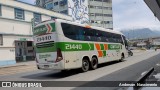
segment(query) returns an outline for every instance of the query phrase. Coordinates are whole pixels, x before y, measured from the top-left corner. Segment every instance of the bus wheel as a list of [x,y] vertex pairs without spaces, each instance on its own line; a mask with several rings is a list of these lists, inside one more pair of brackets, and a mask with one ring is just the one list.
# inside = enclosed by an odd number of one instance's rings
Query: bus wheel
[[91,63],[91,69],[94,70],[98,67],[98,61],[96,57],[93,57]]
[[85,72],[89,70],[89,60],[88,60],[84,58],[82,61],[82,72]]
[[123,53],[121,55],[121,59],[118,61],[122,62],[123,61],[125,57]]

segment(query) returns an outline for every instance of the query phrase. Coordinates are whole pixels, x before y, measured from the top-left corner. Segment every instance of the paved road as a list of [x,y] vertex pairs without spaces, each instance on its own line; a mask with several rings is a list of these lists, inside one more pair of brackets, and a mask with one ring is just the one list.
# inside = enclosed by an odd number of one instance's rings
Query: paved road
[[[154,52],[156,51],[149,51],[145,52],[137,53],[135,56],[127,58],[126,61],[122,62],[115,62],[109,63],[105,65],[104,64],[102,65],[96,70],[89,71],[84,73],[80,73],[75,70],[71,71],[66,74],[63,74],[58,71],[49,71],[37,70],[29,72],[19,74],[4,76],[0,76],[0,80],[4,80],[9,81],[7,80],[14,81],[12,80],[18,81],[16,80],[25,81],[31,80],[34,81],[47,81],[45,80],[50,81],[126,81],[135,80],[144,72],[150,68],[154,66],[158,63],[160,63],[160,51]],[[119,88],[80,88],[68,87],[60,88],[56,87],[58,88],[53,88],[56,90],[61,90],[61,89],[65,90],[72,89],[79,90],[84,89],[93,90],[102,89],[106,90],[117,89]],[[54,89],[52,88],[44,88],[48,90],[52,90]],[[34,90],[38,90],[41,88],[34,88]],[[8,88],[7,90],[13,90]],[[32,89],[30,88],[25,88],[28,89]],[[6,90],[6,88],[4,89]]]
[[[138,63],[132,65],[119,70],[112,73],[99,78],[93,81],[134,81],[138,79],[143,73],[147,71],[152,67],[154,67],[156,69],[156,73],[160,73],[160,54],[159,54],[155,56],[147,59]],[[118,90],[119,88],[120,87],[108,88],[95,88],[92,87],[88,88],[76,88],[73,90],[83,90],[81,89],[90,90],[95,90],[99,89],[104,90]],[[155,88],[157,89],[152,89],[155,90],[160,90],[160,88]],[[150,90],[149,88],[148,90]]]

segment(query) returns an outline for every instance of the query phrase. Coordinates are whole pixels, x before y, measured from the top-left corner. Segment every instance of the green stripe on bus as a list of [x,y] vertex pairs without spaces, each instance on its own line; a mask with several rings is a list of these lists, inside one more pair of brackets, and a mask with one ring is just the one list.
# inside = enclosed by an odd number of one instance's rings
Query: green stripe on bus
[[[55,52],[57,48],[60,48],[62,52],[63,51],[91,51],[96,50],[94,48],[94,46],[95,48],[94,43],[83,43],[69,42],[57,42],[56,44],[55,42],[54,46],[52,42],[50,47],[44,47],[36,48],[37,53],[42,53],[51,52]],[[108,44],[108,50],[117,50],[121,49],[121,45],[119,44]],[[104,49],[104,44],[100,44],[101,48],[101,51],[102,49],[105,57],[106,55],[106,51]]]
[[103,51],[103,56],[106,56],[106,51]]
[[36,52],[39,53],[54,52],[56,51],[56,47],[54,46],[49,46],[51,47],[38,48],[36,48]]
[[120,45],[118,44],[109,44],[108,47],[109,50],[114,50],[121,49]]
[[94,50],[94,44],[93,43],[89,43],[90,47],[90,50]]
[[[49,29],[45,26],[47,25],[44,25],[34,28],[33,33],[35,35],[37,35],[46,34],[48,30]],[[55,23],[49,23],[51,24],[47,24],[51,26],[50,29],[51,27],[51,32],[54,32],[55,30]]]
[[104,44],[100,44],[101,50],[104,50]]
[[94,50],[94,44],[88,43],[80,43],[66,42],[59,42],[56,44],[57,48],[59,48],[63,51],[87,51]]

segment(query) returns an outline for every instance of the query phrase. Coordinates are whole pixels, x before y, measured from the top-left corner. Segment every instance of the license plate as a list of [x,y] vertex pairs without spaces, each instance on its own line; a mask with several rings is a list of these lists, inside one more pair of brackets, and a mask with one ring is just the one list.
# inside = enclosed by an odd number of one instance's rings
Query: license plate
[[49,68],[49,65],[44,65],[44,68]]

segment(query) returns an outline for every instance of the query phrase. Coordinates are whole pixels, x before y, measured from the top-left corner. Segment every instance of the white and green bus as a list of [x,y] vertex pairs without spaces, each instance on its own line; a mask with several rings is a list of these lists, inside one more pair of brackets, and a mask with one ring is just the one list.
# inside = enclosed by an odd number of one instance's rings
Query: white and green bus
[[36,60],[38,69],[49,70],[55,69],[62,70],[67,70],[72,69],[81,68],[82,71],[87,71],[90,69],[96,69],[98,65],[99,64],[118,60],[122,60],[126,57],[128,57],[128,52],[127,47],[128,47],[126,38],[123,34],[117,31],[110,30],[98,27],[75,23],[74,22],[58,19],[57,19],[49,21],[43,22],[35,26],[33,30],[36,55]]

